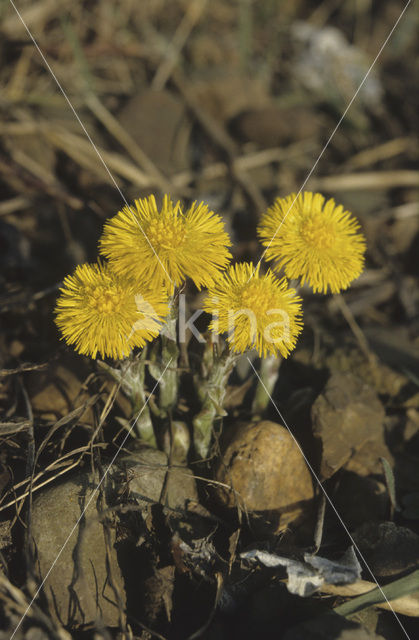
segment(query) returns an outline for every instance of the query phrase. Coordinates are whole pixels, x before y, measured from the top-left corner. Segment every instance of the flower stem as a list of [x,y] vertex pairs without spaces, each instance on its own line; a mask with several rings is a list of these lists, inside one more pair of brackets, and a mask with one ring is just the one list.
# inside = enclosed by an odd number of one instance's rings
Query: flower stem
[[145,358],[146,350],[144,349],[138,361],[135,382],[131,387],[132,391],[131,399],[133,410],[133,416],[135,420],[135,424],[134,428],[139,439],[150,446],[156,448],[157,443],[151,418],[150,410],[148,406],[144,383],[145,375]]
[[212,366],[206,379],[197,381],[199,388],[198,394],[202,401],[201,411],[193,418],[193,428],[194,442],[196,451],[201,458],[205,458],[208,454],[215,420],[226,415],[223,406],[226,390],[227,381],[238,357],[237,354],[228,351],[221,354],[218,358],[214,358]]
[[282,359],[280,356],[269,355],[264,358],[262,358],[259,372],[259,376],[252,405],[252,413],[253,417],[260,417],[266,409],[270,401],[270,396],[271,396],[278,378],[278,374]]
[[178,397],[179,378],[177,369],[179,354],[179,348],[177,342],[177,305],[173,298],[170,304],[170,312],[164,330],[161,335],[162,346],[161,357],[163,371],[167,365],[167,369],[160,381],[160,392],[159,401],[162,418],[168,417],[172,410],[176,405]]
[[157,446],[154,430],[146,395],[144,383],[145,375],[145,369],[146,349],[143,349],[139,356],[131,356],[119,362],[119,368],[113,368],[103,362],[99,361],[100,366],[107,371],[108,374],[121,385],[121,388],[130,400],[132,408],[132,416],[135,420],[133,430],[138,438],[143,442],[153,447]]

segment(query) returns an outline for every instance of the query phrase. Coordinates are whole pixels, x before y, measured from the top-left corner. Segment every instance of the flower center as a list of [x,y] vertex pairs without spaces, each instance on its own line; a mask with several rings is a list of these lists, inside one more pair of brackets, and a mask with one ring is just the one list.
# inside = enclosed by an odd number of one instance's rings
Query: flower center
[[324,221],[319,219],[319,217],[314,218],[305,222],[301,231],[301,234],[305,242],[310,246],[319,249],[327,249],[333,246],[336,239],[336,235],[333,231],[332,225],[328,224]]
[[177,218],[169,220],[164,219],[152,220],[149,225],[146,232],[149,240],[153,248],[157,252],[162,248],[168,250],[178,249],[184,242],[185,236],[185,230],[182,220]]
[[114,287],[104,286],[90,287],[86,292],[87,300],[88,305],[99,313],[109,315],[114,313],[120,310],[122,300],[121,293]]
[[270,292],[266,290],[261,281],[254,281],[245,285],[245,287],[241,293],[241,303],[243,308],[247,308],[252,310],[260,316],[262,316],[272,307]]

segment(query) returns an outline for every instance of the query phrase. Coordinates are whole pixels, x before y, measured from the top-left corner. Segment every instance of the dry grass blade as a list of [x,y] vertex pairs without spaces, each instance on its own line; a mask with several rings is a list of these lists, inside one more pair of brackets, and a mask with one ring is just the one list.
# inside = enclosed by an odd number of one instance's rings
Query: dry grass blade
[[152,161],[138,145],[117,120],[106,108],[103,104],[93,93],[89,93],[86,99],[86,103],[89,108],[96,117],[122,146],[124,147],[127,152],[149,177],[150,181],[155,184],[164,192],[171,193],[172,189],[170,182],[163,175]]
[[410,170],[396,170],[392,171],[369,172],[310,178],[307,184],[307,189],[331,192],[357,190],[386,190],[401,187],[419,187],[419,172]]
[[[56,293],[61,285],[61,282],[36,293],[28,295],[27,291],[20,292],[15,295],[12,295],[8,297],[0,298],[0,314],[8,312],[16,306],[25,306],[27,309],[37,301],[54,293]],[[0,377],[3,375],[9,375],[9,371],[13,373],[20,373],[19,367],[17,370],[7,370],[9,369],[0,370]]]
[[50,429],[47,434],[44,438],[38,449],[36,457],[36,461],[38,460],[39,456],[46,446],[49,441],[58,429],[67,424],[71,421],[80,418],[88,408],[94,405],[97,401],[100,396],[97,394],[92,396],[81,405],[70,412],[57,421]]
[[[311,151],[314,145],[307,141],[295,143],[284,148],[278,147],[264,150],[250,154],[241,156],[236,156],[231,164],[233,171],[239,172],[246,172],[294,157]],[[199,172],[185,171],[175,174],[172,178],[172,183],[179,189],[186,186],[198,178],[206,181],[215,180],[227,176],[231,170],[228,163],[224,162],[218,162],[204,166]]]
[[[389,280],[377,286],[369,287],[365,292],[361,293],[354,299],[347,302],[347,306],[352,316],[358,316],[390,300],[397,292],[397,286],[393,281]],[[339,303],[336,300],[332,299],[328,302],[328,307],[332,313],[340,309]]]
[[28,198],[21,196],[18,196],[11,198],[0,203],[0,217],[3,216],[9,215],[17,211],[28,208],[30,205],[30,201]]
[[61,123],[54,123],[52,122],[48,123],[44,121],[36,121],[28,119],[26,120],[0,123],[0,135],[17,136],[25,136],[43,133],[46,129],[50,130],[56,126],[61,127]]
[[259,188],[246,172],[234,166],[234,162],[238,153],[238,149],[236,143],[211,115],[203,110],[202,105],[198,103],[189,88],[188,84],[178,70],[173,75],[174,84],[181,95],[187,107],[191,112],[196,120],[225,155],[228,160],[228,164],[232,177],[240,187],[257,212],[263,211],[266,207],[266,202]]
[[31,420],[24,420],[21,421],[0,422],[0,437],[8,435],[14,435],[20,432],[29,430],[31,427]]
[[[23,485],[27,485],[35,482],[48,473],[54,470],[63,467],[59,472],[40,483],[32,486],[30,490],[24,490],[21,494],[0,507],[0,512],[12,506],[17,505],[23,501],[29,494],[34,492],[49,484],[62,475],[79,466],[82,459],[85,455],[91,453],[91,445],[89,444],[71,451],[49,465],[35,476],[25,480],[17,484],[4,494],[2,501],[4,499]],[[100,443],[94,445],[95,448],[101,448],[106,446]],[[79,457],[74,461],[70,458],[75,455]]]
[[[13,631],[13,637],[23,617],[30,616],[36,630],[35,633],[39,632],[39,626],[48,629],[51,638],[55,640],[71,640],[71,636],[63,628],[55,626],[50,617],[45,614],[38,608],[36,604],[29,602],[26,595],[18,588],[13,585],[4,574],[0,570],[0,599],[3,603],[4,612],[9,619],[10,626],[9,631]],[[31,631],[29,627],[26,637],[30,637]]]
[[[97,159],[97,153],[88,140],[83,136],[74,134],[64,131],[50,130],[45,134],[52,144],[66,153],[78,164],[101,178],[104,178],[104,170],[102,165],[98,164]],[[119,153],[106,151],[102,149],[98,148],[99,153],[110,170],[138,187],[145,188],[150,187],[155,185],[155,181],[140,170]]]
[[351,157],[347,163],[348,167],[354,168],[371,167],[374,163],[388,159],[400,154],[407,152],[415,146],[411,138],[397,138],[373,147],[362,151]]
[[194,0],[187,8],[185,14],[176,31],[171,42],[168,47],[166,55],[160,64],[151,83],[151,87],[155,90],[162,90],[165,86],[171,74],[177,63],[179,56],[193,29],[200,19],[207,4],[208,0]]
[[0,171],[6,179],[12,180],[17,179],[20,185],[18,188],[22,190],[28,188],[32,192],[35,190],[40,193],[46,193],[53,197],[63,201],[71,207],[77,210],[81,209],[83,205],[82,201],[78,198],[69,194],[55,178],[51,178],[50,174],[41,169],[38,164],[21,151],[16,150],[12,150],[11,157],[6,161],[0,160]]
[[19,374],[24,372],[33,371],[38,371],[46,369],[48,367],[48,363],[36,364],[24,363],[17,368],[9,369],[4,369],[0,370],[0,377],[3,377],[11,375]]
[[[385,52],[383,62],[364,74],[401,13],[396,0],[387,3],[323,1],[310,10],[305,3],[210,2],[206,0],[104,1],[11,0],[2,5],[3,66],[0,78],[0,259],[0,468],[0,547],[0,610],[0,638],[70,640],[70,636],[141,638],[228,636],[235,627],[245,636],[268,628],[282,635],[297,633],[298,606],[282,586],[260,608],[241,606],[247,599],[264,599],[267,576],[241,565],[239,546],[271,537],[278,549],[301,557],[308,531],[315,529],[315,547],[332,545],[335,557],[347,546],[347,534],[370,514],[388,515],[388,501],[380,481],[379,455],[390,461],[385,473],[395,506],[393,472],[401,487],[396,537],[415,533],[417,453],[413,445],[419,419],[415,404],[419,376],[417,251],[419,239],[419,181],[414,83],[410,62],[419,49],[408,12]],[[352,426],[361,435],[343,447],[342,460],[350,459],[334,489],[340,513],[329,500],[341,524],[323,529],[327,493],[315,518],[314,497],[301,501],[301,518],[280,525],[257,495],[253,514],[223,453],[240,422],[266,416],[254,401],[255,384],[249,358],[230,381],[226,398],[227,420],[214,431],[214,444],[205,460],[176,458],[175,439],[185,434],[185,450],[193,439],[191,420],[199,399],[189,383],[199,369],[209,370],[212,343],[203,316],[195,326],[208,343],[201,347],[196,333],[181,344],[181,360],[166,369],[179,374],[179,396],[173,415],[183,422],[181,429],[161,415],[157,385],[150,387],[161,353],[160,338],[143,350],[147,371],[142,409],[134,412],[121,373],[106,375],[119,365],[95,362],[62,346],[54,324],[53,299],[76,264],[94,260],[107,211],[154,192],[158,201],[165,192],[188,201],[203,201],[222,214],[226,229],[233,239],[233,261],[257,262],[262,251],[255,231],[259,217],[273,199],[308,187],[344,203],[362,222],[368,243],[367,268],[341,296],[319,297],[303,286],[306,329],[275,390],[303,439],[308,459],[329,462],[325,432],[315,439],[306,418],[325,381],[338,373],[336,391],[348,396],[351,376],[359,409]],[[380,629],[406,621],[408,630],[419,624],[419,572],[408,554],[396,554],[398,576],[414,570],[407,586],[396,582],[382,588],[391,605],[378,592],[374,574],[351,585],[324,585],[306,602],[313,618],[299,634],[313,634],[324,604],[338,624],[366,607],[378,607],[402,614],[393,621],[388,611],[377,611]],[[56,571],[57,580],[71,596],[69,606],[46,580],[58,557],[38,577],[42,554],[37,535],[53,544],[61,525],[67,539],[76,531],[74,546]],[[134,431],[149,410],[161,450],[147,456]],[[88,622],[76,582],[89,580],[97,603]],[[190,327],[206,293],[185,285]],[[65,611],[80,609],[83,620],[67,624],[58,612],[63,602]],[[239,606],[228,612],[217,605],[230,588]],[[316,42],[330,46],[316,77]],[[101,524],[89,539],[89,502]],[[103,582],[92,556],[103,542]],[[295,467],[284,457],[284,468],[295,486],[299,479]],[[339,401],[336,410],[345,421],[354,404]],[[373,389],[361,398],[358,390],[369,376]],[[326,637],[335,635],[328,618],[319,632]],[[104,620],[107,603],[113,608],[112,623]],[[374,441],[357,450],[364,433]],[[232,492],[228,508],[217,499]],[[329,414],[333,444],[335,415]],[[147,494],[156,479],[156,494]],[[200,563],[201,552],[212,560]],[[272,455],[277,468],[283,458]],[[65,584],[64,568],[72,575]]]
[[[43,24],[57,10],[57,4],[55,0],[40,0],[42,1],[26,6],[21,9],[18,7],[23,22],[32,28],[37,24]],[[3,19],[1,27],[2,32],[14,38],[19,34],[24,33],[26,35],[22,22],[17,14],[13,11]]]
[[335,296],[336,303],[342,314],[347,322],[359,345],[362,351],[372,367],[376,364],[376,356],[372,352],[368,344],[368,342],[363,332],[354,317],[345,300],[340,293]]

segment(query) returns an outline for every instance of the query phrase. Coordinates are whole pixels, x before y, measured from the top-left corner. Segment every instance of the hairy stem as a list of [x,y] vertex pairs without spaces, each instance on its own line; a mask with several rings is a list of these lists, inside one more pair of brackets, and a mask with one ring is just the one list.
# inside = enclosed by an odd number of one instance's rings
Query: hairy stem
[[261,359],[261,363],[259,373],[260,378],[257,383],[256,389],[252,405],[252,414],[256,417],[260,417],[265,411],[269,404],[272,393],[278,377],[279,370],[282,360],[281,356],[268,355],[267,357]]
[[170,306],[170,313],[163,331],[161,335],[162,347],[161,355],[162,363],[162,371],[167,366],[165,373],[160,382],[160,394],[159,401],[161,412],[161,417],[168,417],[171,412],[176,405],[178,397],[179,377],[177,369],[179,354],[179,348],[177,342],[177,306],[173,300]]
[[194,442],[196,451],[201,458],[205,458],[208,454],[210,447],[214,424],[217,419],[222,417],[226,414],[223,408],[227,382],[238,356],[228,351],[214,360],[211,368],[206,379],[200,379],[198,383],[200,385],[199,392],[199,397],[203,399],[201,409],[193,420],[193,428]]

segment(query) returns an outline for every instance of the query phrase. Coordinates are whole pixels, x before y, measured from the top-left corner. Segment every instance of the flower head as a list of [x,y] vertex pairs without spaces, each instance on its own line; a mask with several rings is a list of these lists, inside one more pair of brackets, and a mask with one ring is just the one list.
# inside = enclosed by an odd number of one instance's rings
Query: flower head
[[96,358],[98,352],[102,357],[109,356],[116,359],[126,357],[133,347],[143,347],[145,343],[158,335],[162,322],[168,311],[165,293],[147,291],[139,292],[138,288],[131,280],[116,275],[107,264],[79,264],[73,274],[65,278],[56,306],[56,323],[67,343],[73,345],[77,352]]
[[227,339],[232,349],[237,352],[243,352],[250,348],[256,348],[259,354],[264,357],[269,353],[275,355],[279,353],[286,358],[296,345],[296,339],[302,329],[301,300],[294,289],[289,289],[285,278],[278,280],[270,270],[264,275],[259,274],[259,264],[255,269],[252,263],[241,263],[229,267],[213,287],[209,287],[209,293],[204,303],[204,310],[214,315],[210,327],[216,333],[229,333]]
[[203,203],[194,203],[184,214],[178,201],[175,205],[167,194],[163,200],[162,209],[158,210],[154,196],[135,201],[135,207],[126,207],[105,224],[104,232],[99,245],[100,252],[109,259],[114,270],[121,275],[129,276],[138,281],[148,281],[154,286],[164,286],[171,291],[174,285],[180,286],[188,276],[192,279],[198,288],[211,285],[221,269],[225,268],[231,257],[227,247],[231,245],[229,237],[225,230],[221,217],[215,214]]
[[278,268],[283,268],[286,276],[291,279],[301,278],[302,285],[307,281],[314,291],[326,293],[329,287],[332,293],[337,293],[349,286],[352,281],[359,276],[363,269],[366,245],[364,237],[359,231],[359,222],[340,205],[336,206],[333,198],[326,201],[323,195],[317,193],[305,192],[297,196],[293,194],[283,199],[278,198],[262,217],[257,231],[266,249],[266,259],[275,260]]

